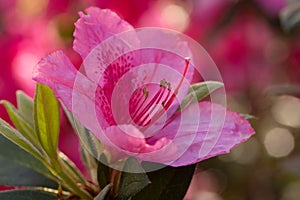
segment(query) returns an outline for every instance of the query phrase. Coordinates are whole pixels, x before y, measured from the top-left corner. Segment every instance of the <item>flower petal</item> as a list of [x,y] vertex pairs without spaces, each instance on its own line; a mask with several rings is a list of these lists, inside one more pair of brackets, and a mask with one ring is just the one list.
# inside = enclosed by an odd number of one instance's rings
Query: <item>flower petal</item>
[[[203,102],[198,104],[194,104],[182,112],[183,117],[178,117],[171,123],[158,135],[155,137],[166,137],[171,140],[174,144],[180,148],[180,153],[181,155],[177,160],[170,164],[172,166],[182,166],[192,164],[222,154],[228,153],[235,146],[249,139],[252,134],[254,134],[254,130],[246,119],[242,118],[239,114],[228,110],[220,105],[208,102]],[[196,116],[194,110],[200,109],[200,114],[196,122]]]
[[185,66],[185,58],[189,57],[191,59],[191,63],[189,68],[185,77],[187,81],[191,82],[193,77],[194,71],[194,67],[192,66],[193,60],[193,54],[186,39],[180,33],[168,29],[158,28],[139,28],[141,29],[136,29],[136,33],[138,38],[139,38],[141,50],[141,54],[139,62],[150,63],[157,63],[165,65],[174,69],[179,73],[183,73]]
[[104,120],[105,118],[98,105],[97,102],[101,100],[97,94],[98,99],[95,101],[96,88],[97,90],[98,86],[85,77],[85,76],[78,71],[76,69],[70,61],[64,54],[62,51],[57,51],[43,58],[37,65],[34,70],[33,75],[33,79],[38,82],[46,85],[53,89],[55,96],[62,101],[69,111],[73,112],[73,113],[80,123],[93,132],[96,133],[100,132],[102,129],[98,126],[101,121],[101,127],[106,127],[108,123]]
[[83,60],[82,69],[85,73],[88,79],[99,85],[96,94],[96,103],[97,109],[100,109],[106,121],[111,125],[115,124],[112,114],[110,105],[112,92],[120,77],[132,67],[132,57],[128,51],[138,43],[133,27],[125,21],[120,18],[117,14],[109,10],[96,8],[97,7],[91,7],[85,10],[86,15],[82,12],[79,13],[80,19],[75,24],[76,28],[74,34],[75,39],[73,47],[81,56]]
[[86,14],[79,12],[80,18],[75,24],[76,28],[74,33],[75,41],[74,39],[73,49],[80,54],[83,60],[87,57],[87,56],[92,50],[94,48],[100,43],[111,36],[125,31],[133,30],[133,27],[125,21],[120,18],[117,14],[107,9],[101,9],[94,7],[90,7],[85,10]]
[[77,71],[76,69],[70,61],[64,54],[62,51],[57,51],[51,54],[50,54],[41,60],[34,69],[33,74],[33,79],[38,82],[46,85],[53,89],[55,92],[56,97],[62,100],[69,110],[71,110],[71,101],[72,91],[71,89],[73,86]]
[[[112,126],[108,127],[105,131],[105,135],[107,139],[104,144],[106,149],[110,152],[112,158],[112,162],[123,157],[130,156],[134,156],[140,160],[156,162],[163,163],[169,163],[172,158],[177,155],[177,149],[171,142],[171,141],[166,138],[161,138],[152,144],[147,144],[145,139],[142,133],[135,127],[131,125],[120,125],[118,126]],[[168,147],[167,152],[165,147]]]

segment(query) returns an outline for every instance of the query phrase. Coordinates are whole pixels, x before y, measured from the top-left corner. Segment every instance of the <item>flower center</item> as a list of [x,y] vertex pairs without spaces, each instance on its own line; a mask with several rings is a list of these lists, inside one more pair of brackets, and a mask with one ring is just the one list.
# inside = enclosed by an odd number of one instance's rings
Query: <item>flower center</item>
[[190,58],[185,58],[185,63],[184,70],[181,77],[174,91],[171,90],[171,84],[164,79],[160,81],[159,87],[155,94],[153,95],[151,100],[147,98],[149,98],[149,92],[147,87],[135,91],[136,97],[137,102],[135,107],[134,112],[131,113],[131,117],[134,123],[140,126],[144,127],[154,123],[164,114],[166,110],[168,110],[174,101],[179,90],[187,73],[188,68],[190,60]]

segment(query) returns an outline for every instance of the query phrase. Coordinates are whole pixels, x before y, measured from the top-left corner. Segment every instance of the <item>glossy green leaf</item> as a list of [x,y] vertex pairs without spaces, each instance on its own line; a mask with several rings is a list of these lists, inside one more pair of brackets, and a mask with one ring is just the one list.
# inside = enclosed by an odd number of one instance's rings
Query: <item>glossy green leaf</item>
[[0,156],[0,185],[11,186],[34,186],[45,187],[56,188],[58,187],[57,183],[41,174],[29,168],[25,167],[10,159]]
[[3,200],[57,200],[56,194],[40,190],[11,190],[13,191],[0,192],[0,199]]
[[73,178],[74,181],[79,183],[86,184],[86,181],[83,176],[80,172],[80,171],[77,167],[66,155],[61,152],[59,152],[60,165],[63,171],[69,175],[69,176]]
[[34,106],[33,99],[28,96],[22,91],[17,91],[16,93],[17,99],[17,103],[18,109],[20,113],[31,126],[34,127]]
[[[0,157],[3,158],[8,159],[22,166],[32,169],[37,172],[51,179],[56,180],[47,168],[36,158],[35,157],[19,147],[19,146],[13,143],[6,138],[1,135],[0,136]],[[9,135],[13,137],[14,133],[9,131],[4,131]],[[0,134],[1,132],[1,127],[2,123],[0,121]]]
[[200,82],[192,85],[189,90],[187,95],[186,96],[183,100],[180,107],[177,111],[181,110],[188,104],[197,102],[203,99],[209,95],[211,93],[217,89],[224,86],[223,83],[215,81],[207,81],[205,82]]
[[35,128],[39,138],[41,144],[46,152],[50,157],[55,159],[57,156],[57,149],[58,139],[60,128],[60,116],[58,102],[54,95],[53,91],[45,85],[37,84],[37,87],[34,102],[34,110]]
[[[167,166],[161,169],[156,171],[148,172],[147,174],[151,182],[148,186],[136,195],[132,200],[141,200],[139,199],[148,200],[153,200],[151,199],[160,200],[182,200],[185,195],[189,186],[194,173],[195,167],[197,165],[188,165],[190,166],[177,167],[173,167]],[[156,168],[159,164],[144,162],[142,164],[146,171],[152,169],[154,164]]]
[[[32,124],[26,120],[26,119],[10,102],[6,101],[1,101],[0,103],[4,105],[8,113],[11,120],[15,126],[23,136],[27,139],[32,143],[36,145],[37,145],[38,140],[35,134],[34,128]],[[32,112],[31,114],[33,114]]]
[[[139,192],[149,184],[150,182],[144,170],[136,159],[132,157],[129,157],[126,161],[124,165],[123,172],[122,172],[116,197],[115,199],[118,200],[126,200],[133,196]],[[137,173],[130,173],[126,171],[132,171]]]
[[84,148],[86,148],[89,153],[90,154],[95,157],[98,158],[100,157],[100,150],[102,146],[100,142],[90,131],[80,124],[80,123],[73,115],[70,111],[69,112],[65,106],[63,106],[64,111],[66,114],[68,119],[72,126],[74,130],[77,134]]
[[290,3],[284,8],[283,8],[280,14],[280,17],[281,23],[284,29],[289,31],[290,30],[296,26],[299,25],[300,21],[300,2],[298,1],[294,1]]
[[81,125],[71,112],[69,112],[65,106],[62,106],[66,115],[74,130],[77,134],[80,140],[81,145],[80,148],[80,152],[83,162],[88,170],[91,176],[93,182],[97,182],[97,170],[98,164],[96,160],[97,157],[98,159],[101,152],[100,150],[102,146],[101,145],[100,141],[87,129]]
[[102,153],[98,162],[97,173],[97,177],[98,183],[100,187],[100,188],[104,188],[105,186],[109,184],[110,180],[110,168],[108,166],[108,162],[105,155],[103,154]]
[[102,189],[100,193],[93,199],[95,200],[108,200],[109,198],[110,193],[112,186],[110,183],[109,185],[108,185]]
[[[15,129],[11,127],[8,123],[1,119],[0,120],[0,134],[1,134],[8,139],[31,154],[35,156],[37,158],[42,158],[42,155],[39,150],[38,150],[20,133]],[[5,149],[4,150],[5,152]]]
[[96,158],[90,154],[89,150],[87,150],[81,143],[80,147],[80,151],[81,159],[84,165],[88,171],[89,173],[90,178],[91,176],[91,181],[95,183],[97,183],[97,170],[98,166]]
[[[188,93],[189,94],[197,95],[196,96],[197,101],[199,101],[201,100],[217,89],[224,86],[224,84],[220,82],[214,81],[205,81],[207,82],[203,82],[197,83],[192,85]],[[194,93],[196,94],[193,94]]]
[[96,159],[100,157],[101,151],[102,146],[100,142],[89,130],[82,126],[80,124],[75,118],[73,122],[73,124],[74,122],[76,127],[75,130],[80,140],[81,146],[81,152],[80,152],[85,165],[88,169],[97,171],[97,164],[98,166]]

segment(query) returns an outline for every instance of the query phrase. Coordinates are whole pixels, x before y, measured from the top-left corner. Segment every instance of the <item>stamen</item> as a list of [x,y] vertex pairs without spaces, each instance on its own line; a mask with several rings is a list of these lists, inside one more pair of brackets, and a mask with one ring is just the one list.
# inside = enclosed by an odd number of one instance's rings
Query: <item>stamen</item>
[[[165,92],[166,87],[162,85],[159,87],[163,87],[163,91],[157,99],[152,105],[155,105],[151,107],[153,108],[149,107],[152,109],[148,112],[148,114],[144,116],[144,117],[139,120],[141,120],[140,125],[142,125],[148,117],[146,116],[149,116],[154,112],[157,107],[157,106],[161,100]],[[150,121],[152,120],[150,119],[149,119]],[[146,124],[148,124],[147,122]]]
[[[158,119],[163,115],[164,111],[168,109],[170,107],[174,100],[179,90],[179,89],[183,82],[184,78],[186,75],[190,60],[190,58],[185,58],[185,64],[184,71],[180,80],[174,92],[171,97],[167,100],[169,96],[168,94],[167,97],[162,103],[163,104],[164,104],[162,109],[156,112],[154,116],[152,117],[152,121],[156,121]],[[170,84],[169,85],[170,87]]]
[[[164,110],[165,109],[159,109],[161,110],[157,110],[154,115],[152,115],[151,119],[148,120],[146,124],[149,124],[152,120],[153,122],[157,120],[160,116],[158,116],[158,113]],[[171,93],[171,90],[168,86],[168,92],[166,96],[162,102],[161,103],[162,106],[164,106],[164,104],[167,100],[169,97]],[[155,105],[155,108],[159,105],[157,101],[156,107]],[[154,111],[154,109],[151,110]]]
[[[138,105],[136,110],[135,111],[132,115],[133,116],[135,116],[141,108],[147,99],[149,95],[149,93],[146,87],[144,87],[142,91],[142,97],[146,97],[142,100],[144,101],[139,101],[139,105]],[[138,89],[137,89],[133,92],[136,93]]]
[[153,104],[163,91],[162,87],[160,87],[160,88],[153,98],[151,100],[137,116],[137,114],[133,116],[133,119],[135,122],[143,116]]
[[[148,104],[142,109],[142,108],[148,96],[148,91],[144,87],[143,91],[145,98],[141,104],[138,107],[134,113],[132,118],[134,122],[141,126],[147,126],[151,121],[153,122],[160,118],[163,114],[165,110],[166,110],[172,105],[187,73],[189,64],[190,62],[190,58],[185,58],[185,65],[184,70],[182,74],[182,76],[177,86],[171,96],[171,84],[164,79],[160,81],[160,88]],[[166,96],[164,97],[163,101],[161,101],[165,93],[166,88],[168,88],[168,92]],[[159,102],[161,102],[162,108],[157,110],[156,109],[159,104]],[[142,110],[140,113],[141,108]],[[154,114],[152,113],[155,112]]]
[[146,87],[143,88],[143,93],[146,97],[147,99],[149,95],[149,93]]
[[168,109],[173,102],[178,92],[180,87],[181,87],[183,81],[186,75],[188,67],[190,62],[190,58],[188,57],[186,58],[185,59],[185,64],[184,71],[180,80],[173,94],[166,104],[165,104],[164,108],[167,109]]

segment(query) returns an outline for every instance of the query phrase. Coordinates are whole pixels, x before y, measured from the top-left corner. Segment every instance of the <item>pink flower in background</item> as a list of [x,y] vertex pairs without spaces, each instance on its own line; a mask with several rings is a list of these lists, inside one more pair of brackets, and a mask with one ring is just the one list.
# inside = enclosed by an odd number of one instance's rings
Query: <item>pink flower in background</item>
[[[18,44],[19,40],[17,37],[7,37],[4,39],[5,35],[1,36],[0,37],[0,48],[6,50],[1,53],[0,58],[1,67],[0,80],[0,97],[1,99],[5,98],[11,102],[15,102],[15,92],[18,88],[18,84],[16,84],[15,80],[12,74],[12,69],[10,68],[11,64],[11,61],[14,57],[16,53],[16,48],[15,44]],[[8,116],[5,111],[4,107],[0,106],[0,115],[2,119],[8,120]]]
[[[198,103],[193,104],[179,112],[175,112],[178,106],[187,93],[193,74],[189,61],[176,55],[171,55],[158,49],[142,49],[126,52],[127,47],[137,47],[146,42],[162,43],[178,49],[186,55],[191,57],[189,49],[185,43],[170,43],[166,40],[145,34],[142,40],[135,36],[137,33],[130,24],[120,18],[113,12],[92,7],[85,10],[85,14],[80,12],[80,18],[76,23],[75,37],[73,49],[80,54],[84,61],[82,70],[78,71],[61,50],[44,57],[35,68],[33,76],[34,80],[46,85],[53,89],[55,94],[85,127],[92,131],[112,152],[116,151],[120,157],[124,154],[131,155],[143,160],[163,163],[175,166],[181,166],[191,164],[224,153],[228,153],[231,148],[240,143],[247,140],[254,132],[247,120],[243,119],[236,113],[227,110],[222,106],[208,102]],[[122,55],[109,62],[110,57],[122,52]],[[207,146],[211,148],[204,154],[200,154],[201,150]],[[128,33],[123,37],[113,37],[120,33]],[[112,37],[113,42],[106,45],[105,41]],[[153,63],[157,63],[169,66],[171,68],[165,68]],[[175,70],[175,75],[169,73]]]
[[[29,1],[2,1],[0,4],[0,47],[2,51],[0,57],[1,69],[0,78],[0,100],[4,99],[9,101],[16,105],[16,90],[24,90],[28,95],[33,96],[35,88],[35,82],[31,80],[33,68],[42,57],[57,48],[63,48],[63,41],[59,34],[56,21],[59,16],[48,16],[52,14],[48,9],[57,9],[52,6],[53,1],[49,1],[48,0],[35,2]],[[73,160],[79,167],[82,166],[78,150],[75,146],[78,146],[77,141],[70,145],[70,142],[78,139],[72,131],[64,127],[69,122],[63,121],[61,123],[62,127],[60,143],[60,148],[65,154],[74,159]],[[9,121],[9,118],[3,105],[0,105],[0,118]],[[66,144],[67,142],[72,148],[71,150]],[[66,5],[65,10],[67,6],[73,7],[70,5]],[[55,5],[59,7],[61,5],[57,4]],[[39,3],[37,7],[35,3]]]
[[[253,87],[259,90],[263,89],[271,83],[276,66],[280,62],[275,62],[275,59],[281,59],[281,55],[285,55],[283,48],[280,49],[282,43],[278,37],[274,34],[268,24],[260,18],[256,17],[250,12],[244,10],[244,13],[240,14],[238,18],[235,18],[231,25],[227,27],[216,37],[214,41],[207,45],[211,56],[219,67],[226,87],[232,91],[240,91],[245,90],[245,88]],[[236,76],[233,78],[233,74]]]
[[101,8],[105,8],[113,10],[124,19],[130,23],[136,25],[138,24],[140,19],[143,14],[148,12],[148,10],[152,8],[159,0],[146,0],[148,1],[132,0],[123,1],[121,0],[91,0],[91,5],[94,5]]
[[286,5],[287,5],[288,1],[289,0],[255,0],[259,6],[267,12],[267,14],[272,15],[270,16],[278,17],[278,15],[282,8]]
[[210,35],[210,31],[214,30],[220,21],[224,19],[230,10],[230,9],[233,5],[237,3],[237,1],[233,0],[212,0],[208,1],[202,0],[190,0],[191,7],[190,16],[190,20],[189,25],[185,32],[187,34],[191,37],[195,38],[197,40],[203,40],[203,38],[207,39]]

